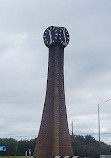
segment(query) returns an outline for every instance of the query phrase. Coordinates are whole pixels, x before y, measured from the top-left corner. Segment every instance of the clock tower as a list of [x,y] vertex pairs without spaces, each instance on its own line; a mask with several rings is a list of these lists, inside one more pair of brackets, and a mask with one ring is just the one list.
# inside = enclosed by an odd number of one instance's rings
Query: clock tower
[[41,123],[39,132],[35,147],[33,158],[52,158],[56,156],[73,156],[73,154],[70,137],[68,128],[67,115],[65,101],[64,80],[64,48],[68,45],[69,41],[69,34],[66,28],[64,27],[59,27],[51,26],[46,29],[44,33],[43,38],[45,44],[49,49],[48,73],[47,82],[46,94],[44,106]]

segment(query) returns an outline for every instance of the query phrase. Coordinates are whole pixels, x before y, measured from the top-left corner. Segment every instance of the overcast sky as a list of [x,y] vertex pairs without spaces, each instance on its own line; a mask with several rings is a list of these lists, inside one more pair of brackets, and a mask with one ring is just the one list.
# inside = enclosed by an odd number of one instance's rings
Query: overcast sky
[[55,26],[63,26],[68,29],[70,36],[70,40],[69,44],[65,49],[65,64],[64,68],[65,78],[65,88],[67,112],[70,133],[71,131],[71,123],[73,120],[74,128],[74,134],[86,135],[90,134],[98,140],[98,125],[97,108],[98,104],[102,105],[100,109],[101,131],[101,140],[111,145],[111,101],[105,102],[107,99],[111,99],[111,0],[58,0],[54,1],[50,0],[0,0],[0,138],[3,138],[28,139],[37,137],[40,125],[46,90],[48,63],[48,49],[43,42],[43,34],[46,28],[52,25]]

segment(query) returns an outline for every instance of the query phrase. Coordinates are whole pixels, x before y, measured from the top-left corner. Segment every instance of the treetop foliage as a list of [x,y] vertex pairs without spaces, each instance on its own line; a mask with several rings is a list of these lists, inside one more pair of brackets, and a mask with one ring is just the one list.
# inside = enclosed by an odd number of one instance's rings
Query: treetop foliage
[[[83,136],[79,135],[71,135],[71,139],[73,151],[74,151],[74,155],[78,155],[82,157],[94,158],[98,158],[99,156],[99,142],[94,139],[96,138],[94,138],[90,135]],[[0,156],[25,156],[25,152],[31,149],[33,155],[36,139],[26,140],[22,140],[18,141],[12,138],[9,139],[5,138],[4,139],[0,138],[0,146],[6,146],[6,152],[0,152]],[[101,145],[101,154],[104,155],[111,155],[111,145],[108,145],[102,142],[101,141],[100,147]]]

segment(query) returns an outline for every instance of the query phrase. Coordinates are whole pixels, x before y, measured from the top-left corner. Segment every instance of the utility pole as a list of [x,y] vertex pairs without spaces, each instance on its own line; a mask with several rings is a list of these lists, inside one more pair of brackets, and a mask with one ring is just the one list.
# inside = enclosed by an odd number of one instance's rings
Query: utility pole
[[100,111],[99,107],[100,108],[98,103],[98,128],[99,140],[99,155],[101,155],[101,151],[100,140]]
[[100,107],[107,102],[111,101],[111,99],[109,99],[105,101],[101,104],[98,104],[98,130],[99,142],[99,154],[101,158],[101,147],[100,138],[101,140],[100,133],[101,135],[100,130]]
[[72,129],[72,137],[74,135],[73,130],[73,120],[71,125]]

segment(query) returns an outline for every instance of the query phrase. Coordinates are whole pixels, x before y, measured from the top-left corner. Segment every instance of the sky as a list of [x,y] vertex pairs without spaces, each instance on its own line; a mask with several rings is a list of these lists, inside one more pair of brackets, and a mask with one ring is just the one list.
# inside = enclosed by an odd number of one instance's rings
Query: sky
[[43,34],[46,28],[50,26],[61,26],[66,27],[70,35],[70,41],[68,45],[65,49],[64,57],[65,57],[64,67],[65,85],[65,95],[67,111],[69,130],[71,134],[71,124],[73,120],[74,134],[83,135],[92,135],[98,141],[98,103],[100,108],[100,124],[101,140],[108,144],[111,144],[111,99],[111,24],[111,0],[58,0],[54,1],[50,0],[0,0],[0,138],[29,139],[37,138],[39,130],[42,114],[46,91],[46,87],[48,66],[48,48],[44,45],[43,38]]

